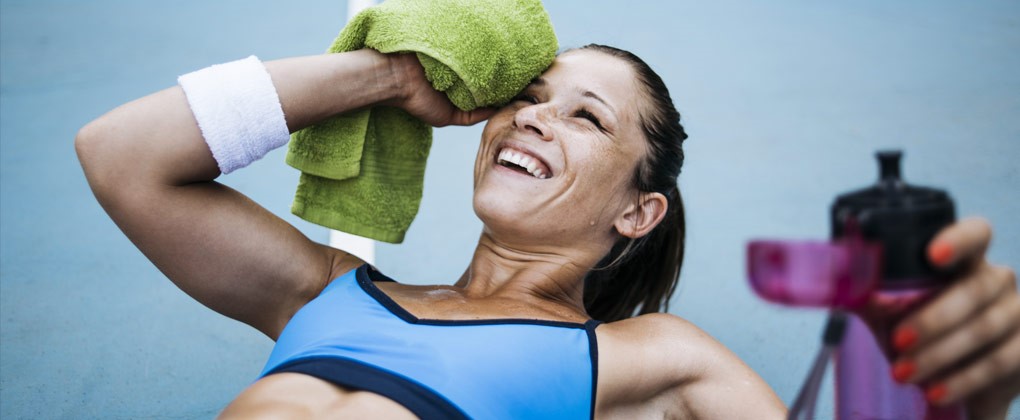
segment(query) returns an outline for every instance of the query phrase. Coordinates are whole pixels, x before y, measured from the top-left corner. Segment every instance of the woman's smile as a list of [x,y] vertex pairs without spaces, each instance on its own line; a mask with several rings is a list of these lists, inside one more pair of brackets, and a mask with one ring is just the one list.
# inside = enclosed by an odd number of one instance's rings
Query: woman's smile
[[535,178],[542,179],[549,178],[547,172],[550,172],[546,166],[537,158],[525,152],[509,148],[502,148],[498,154],[497,159],[497,164],[520,173],[526,173]]

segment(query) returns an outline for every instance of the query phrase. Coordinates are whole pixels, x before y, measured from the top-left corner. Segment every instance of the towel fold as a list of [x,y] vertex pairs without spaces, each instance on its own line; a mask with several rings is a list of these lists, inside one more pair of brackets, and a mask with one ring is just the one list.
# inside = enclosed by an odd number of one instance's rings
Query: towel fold
[[[390,0],[358,14],[342,31],[328,51],[334,53],[370,48],[386,53],[415,52],[433,86],[446,94],[454,105],[463,110],[504,104],[549,66],[555,57],[557,42],[548,16],[539,0]],[[302,171],[292,210],[294,214],[316,224],[386,242],[400,243],[416,214],[421,200],[425,165],[432,138],[431,127],[399,109],[388,107],[376,107],[338,116],[293,134],[286,159],[288,164]]]

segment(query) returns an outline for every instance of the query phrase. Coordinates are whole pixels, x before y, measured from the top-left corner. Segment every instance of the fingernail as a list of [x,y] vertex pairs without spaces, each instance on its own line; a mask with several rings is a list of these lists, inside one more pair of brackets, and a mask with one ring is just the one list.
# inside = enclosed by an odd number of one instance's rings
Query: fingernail
[[899,351],[904,351],[913,346],[917,342],[918,336],[917,332],[911,327],[905,326],[897,329],[894,334],[893,343],[894,348]]
[[937,266],[943,266],[949,263],[953,256],[954,251],[951,245],[945,241],[935,241],[929,246],[928,251],[930,261]]
[[912,377],[916,370],[916,365],[912,362],[908,360],[899,360],[893,366],[892,371],[892,375],[895,380],[901,383],[905,383],[911,377]]
[[948,391],[944,383],[938,383],[928,387],[925,393],[927,400],[931,403],[937,403],[942,401],[947,395]]

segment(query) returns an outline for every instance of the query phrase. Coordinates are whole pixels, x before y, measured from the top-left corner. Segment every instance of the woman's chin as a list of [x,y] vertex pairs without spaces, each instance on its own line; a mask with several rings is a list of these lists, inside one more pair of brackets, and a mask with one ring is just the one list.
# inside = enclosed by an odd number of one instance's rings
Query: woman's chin
[[474,211],[477,217],[480,219],[487,229],[496,228],[503,230],[515,228],[527,223],[522,223],[527,218],[518,210],[513,207],[520,203],[509,203],[501,197],[491,199],[487,199],[476,194],[474,201]]
[[484,222],[487,217],[512,220],[521,220],[529,214],[534,214],[540,204],[536,202],[537,198],[536,192],[517,184],[502,182],[490,178],[482,181],[475,189],[473,196],[473,204],[475,212]]
[[474,202],[474,212],[483,223],[485,232],[491,236],[515,241],[543,241],[543,229],[547,231],[535,217],[535,212],[522,209],[521,202],[514,200],[507,200],[507,197],[487,197],[476,194]]

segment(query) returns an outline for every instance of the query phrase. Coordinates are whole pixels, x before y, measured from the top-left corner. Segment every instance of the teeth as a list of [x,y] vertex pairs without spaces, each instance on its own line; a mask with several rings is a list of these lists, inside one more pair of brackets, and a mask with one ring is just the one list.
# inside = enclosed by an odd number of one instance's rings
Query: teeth
[[529,156],[517,152],[510,149],[504,149],[499,152],[497,162],[508,162],[523,168],[529,173],[535,177],[541,179],[545,179],[549,176],[543,172],[539,167],[540,163],[535,159]]
[[536,171],[535,171],[537,167],[537,162],[532,161],[531,159],[528,159],[526,163],[522,166],[524,166],[527,168],[528,172],[536,175],[537,177]]
[[524,168],[530,173],[534,172],[530,169],[530,166],[536,165],[535,164],[531,158],[527,156],[525,156],[520,160],[519,165]]

